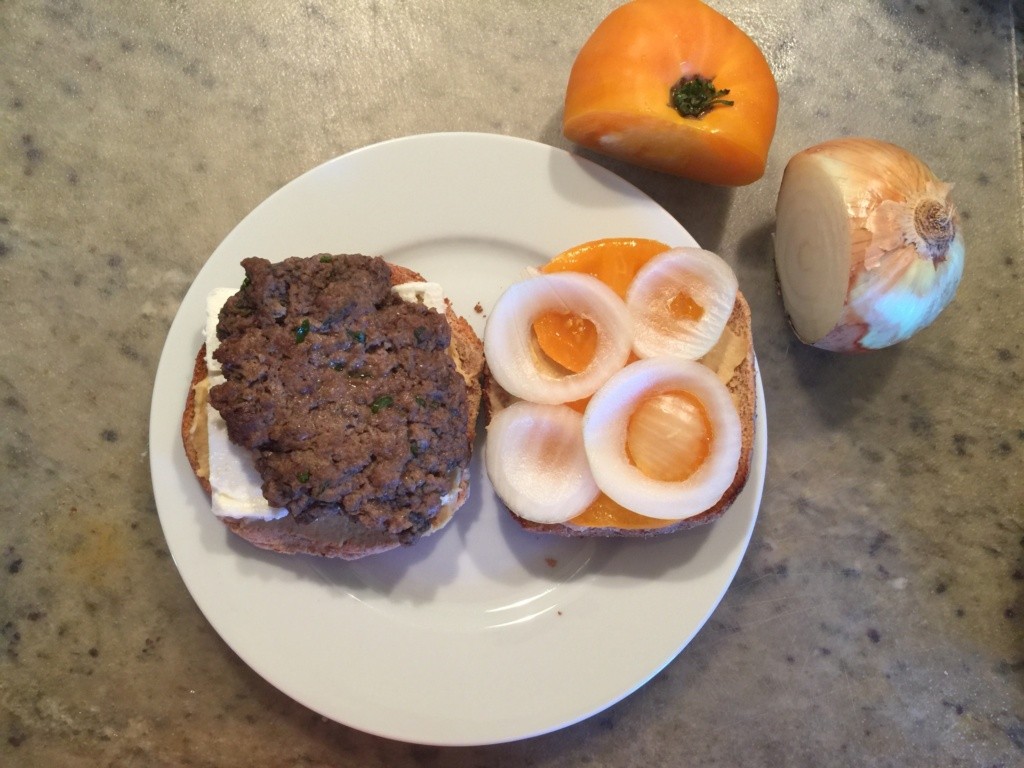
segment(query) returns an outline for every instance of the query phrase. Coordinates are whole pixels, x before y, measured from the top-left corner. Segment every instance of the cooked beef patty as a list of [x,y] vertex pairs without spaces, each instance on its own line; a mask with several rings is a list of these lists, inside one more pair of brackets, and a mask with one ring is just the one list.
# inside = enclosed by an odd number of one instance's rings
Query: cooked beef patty
[[426,530],[452,486],[452,471],[467,465],[470,453],[466,386],[447,351],[452,334],[445,316],[422,305],[404,302],[390,291],[389,266],[377,257],[328,254],[273,263],[257,258],[244,259],[245,281],[220,312],[217,334],[220,344],[214,355],[221,364],[226,381],[210,390],[210,401],[225,419],[231,441],[253,450],[265,497],[273,507],[286,507],[298,522],[309,522],[326,515],[345,514],[368,527],[411,538]]

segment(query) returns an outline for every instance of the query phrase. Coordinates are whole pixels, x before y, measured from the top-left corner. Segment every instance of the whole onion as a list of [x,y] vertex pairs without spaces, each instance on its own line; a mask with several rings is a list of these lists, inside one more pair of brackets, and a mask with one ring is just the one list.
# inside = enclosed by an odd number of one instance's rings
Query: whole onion
[[824,142],[793,155],[785,170],[776,206],[775,264],[783,302],[794,332],[803,342],[831,351],[852,352],[883,348],[901,342],[933,322],[954,297],[964,268],[964,244],[959,217],[950,198],[950,185],[940,181],[920,159],[896,145],[869,138],[846,138]]

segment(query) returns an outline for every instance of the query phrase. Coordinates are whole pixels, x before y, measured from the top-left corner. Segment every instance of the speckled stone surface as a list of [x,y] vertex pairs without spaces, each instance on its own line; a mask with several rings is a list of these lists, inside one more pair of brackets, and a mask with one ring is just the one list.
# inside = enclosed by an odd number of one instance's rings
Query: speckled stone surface
[[[392,137],[447,129],[504,133],[571,148],[560,134],[561,99],[572,57],[615,1],[202,3],[9,0],[0,5],[0,764],[6,766],[308,765],[323,766],[639,766],[690,765],[1008,766],[1024,764],[1024,348],[1020,68],[1024,3],[783,0],[714,1],[765,49],[781,88],[780,122],[764,180],[736,191],[702,187],[591,156],[652,195],[704,244],[733,262],[752,305],[771,436],[764,500],[749,552],[729,593],[691,645],[646,687],[590,720],[546,736],[500,746],[443,750],[382,740],[322,719],[276,691],[236,658],[195,608],[166,550],[153,499],[146,449],[150,394],[164,336],[190,281],[221,239],[263,198],[300,173],[347,150]],[[846,133],[880,137],[912,149],[954,186],[968,242],[967,271],[957,299],[932,327],[902,346],[867,356],[838,357],[804,347],[790,334],[774,290],[771,259],[774,199],[787,157],[805,146]]]

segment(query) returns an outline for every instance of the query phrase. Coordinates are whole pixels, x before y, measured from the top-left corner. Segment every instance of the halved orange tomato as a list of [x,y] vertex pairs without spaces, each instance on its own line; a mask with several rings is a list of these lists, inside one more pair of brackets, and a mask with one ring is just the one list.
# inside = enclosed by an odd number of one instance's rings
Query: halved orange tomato
[[729,19],[698,0],[633,0],[613,11],[595,30],[577,55],[567,83],[562,132],[569,139],[591,150],[648,168],[712,184],[735,186],[752,183],[763,175],[777,120],[778,90],[772,71],[759,47]]

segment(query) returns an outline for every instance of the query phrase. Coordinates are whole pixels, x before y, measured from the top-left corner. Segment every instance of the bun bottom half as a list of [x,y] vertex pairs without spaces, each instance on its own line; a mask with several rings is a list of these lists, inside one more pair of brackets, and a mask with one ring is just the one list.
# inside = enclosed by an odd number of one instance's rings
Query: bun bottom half
[[[666,524],[652,520],[652,526],[639,525],[628,527],[576,525],[571,522],[556,524],[537,523],[523,518],[506,505],[509,512],[520,526],[529,531],[568,537],[619,537],[648,538],[690,529],[710,523],[722,516],[734,502],[745,486],[749,475],[753,450],[757,398],[756,385],[756,362],[753,349],[750,308],[744,296],[739,292],[726,328],[739,339],[745,348],[745,353],[726,384],[740,417],[742,442],[740,456],[735,476],[730,486],[714,506],[696,515]],[[485,400],[490,416],[515,401],[484,371]]]

